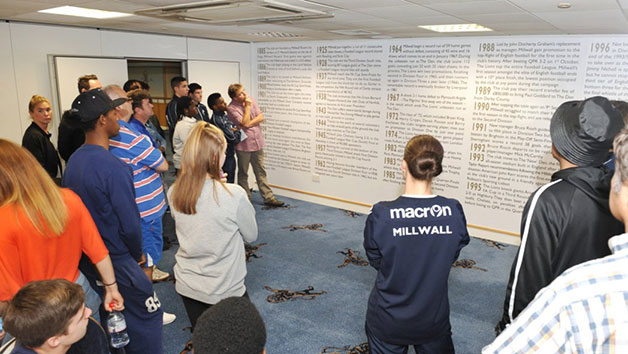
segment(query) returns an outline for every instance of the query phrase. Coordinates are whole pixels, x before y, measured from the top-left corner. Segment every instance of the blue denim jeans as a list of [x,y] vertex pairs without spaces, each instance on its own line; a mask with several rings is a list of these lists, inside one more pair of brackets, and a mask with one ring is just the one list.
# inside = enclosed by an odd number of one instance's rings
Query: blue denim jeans
[[87,278],[82,274],[84,273],[79,272],[79,275],[75,282],[82,287],[85,294],[85,306],[92,310],[92,314],[98,314],[99,307],[101,303],[101,300],[97,292],[91,287],[89,282]]
[[157,264],[160,260],[162,256],[163,246],[163,233],[162,218],[161,215],[152,220],[148,221],[141,219],[142,237],[142,244],[143,252],[146,256],[146,267],[150,267]]

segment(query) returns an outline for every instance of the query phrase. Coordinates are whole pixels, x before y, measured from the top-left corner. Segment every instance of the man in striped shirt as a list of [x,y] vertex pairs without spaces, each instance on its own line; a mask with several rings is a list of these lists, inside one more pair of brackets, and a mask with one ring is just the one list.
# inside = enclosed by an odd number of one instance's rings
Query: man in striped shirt
[[[607,243],[613,254],[603,258],[590,261],[570,268],[539,293],[523,312],[489,345],[482,349],[483,354],[500,353],[628,353],[628,227],[624,226],[624,234],[613,237]],[[615,139],[614,148],[617,157],[615,174],[612,181],[609,201],[611,213],[626,225],[628,218],[628,130],[624,129]]]
[[[138,131],[129,121],[133,112],[130,100],[119,107],[120,123],[120,134],[110,140],[110,152],[132,167],[136,197],[136,201],[140,212],[142,228],[142,245],[144,254],[146,258],[145,271],[150,279],[153,279],[154,266],[161,260],[163,244],[162,227],[162,217],[166,208],[166,204],[162,181],[159,173],[168,171],[168,164],[161,152],[153,147],[150,137]],[[104,90],[110,97],[115,98],[127,97],[125,92],[117,85],[107,86]],[[142,100],[140,108],[134,109],[141,114],[152,115],[152,105],[147,98]]]

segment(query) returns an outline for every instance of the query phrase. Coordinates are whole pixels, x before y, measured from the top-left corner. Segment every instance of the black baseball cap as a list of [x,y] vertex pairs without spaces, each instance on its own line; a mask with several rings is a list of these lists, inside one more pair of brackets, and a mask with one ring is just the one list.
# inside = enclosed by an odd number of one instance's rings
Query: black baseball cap
[[99,88],[84,92],[77,96],[72,105],[72,111],[78,115],[82,122],[88,122],[97,119],[102,115],[126,102],[127,98],[120,98],[113,100]]
[[550,133],[552,142],[558,152],[568,161],[578,166],[599,166],[607,160],[614,138],[624,126],[623,117],[605,97],[597,96],[581,101],[571,101],[561,104],[553,115],[550,125]]

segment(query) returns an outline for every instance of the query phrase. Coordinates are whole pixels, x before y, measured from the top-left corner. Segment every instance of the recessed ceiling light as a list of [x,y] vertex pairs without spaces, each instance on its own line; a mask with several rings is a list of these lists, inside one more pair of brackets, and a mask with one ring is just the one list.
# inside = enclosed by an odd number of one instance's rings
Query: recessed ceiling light
[[60,7],[37,11],[43,13],[63,15],[101,19],[116,18],[123,17],[132,16],[132,14],[117,12],[92,9],[70,6],[64,6]]
[[420,25],[417,27],[437,32],[474,32],[489,31],[493,31],[492,29],[476,24],[450,24],[446,25],[434,25],[422,26]]
[[563,9],[567,9],[571,7],[572,5],[570,3],[564,2],[563,3],[559,3],[557,6],[558,8]]

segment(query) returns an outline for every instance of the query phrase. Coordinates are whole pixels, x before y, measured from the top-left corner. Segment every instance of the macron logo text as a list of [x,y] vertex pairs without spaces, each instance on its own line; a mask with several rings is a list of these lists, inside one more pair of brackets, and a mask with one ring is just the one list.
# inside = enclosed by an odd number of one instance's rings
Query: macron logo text
[[439,217],[451,216],[452,214],[451,208],[447,206],[434,205],[430,207],[406,208],[398,208],[390,210],[390,219],[396,219],[403,218],[401,219],[414,218]]

